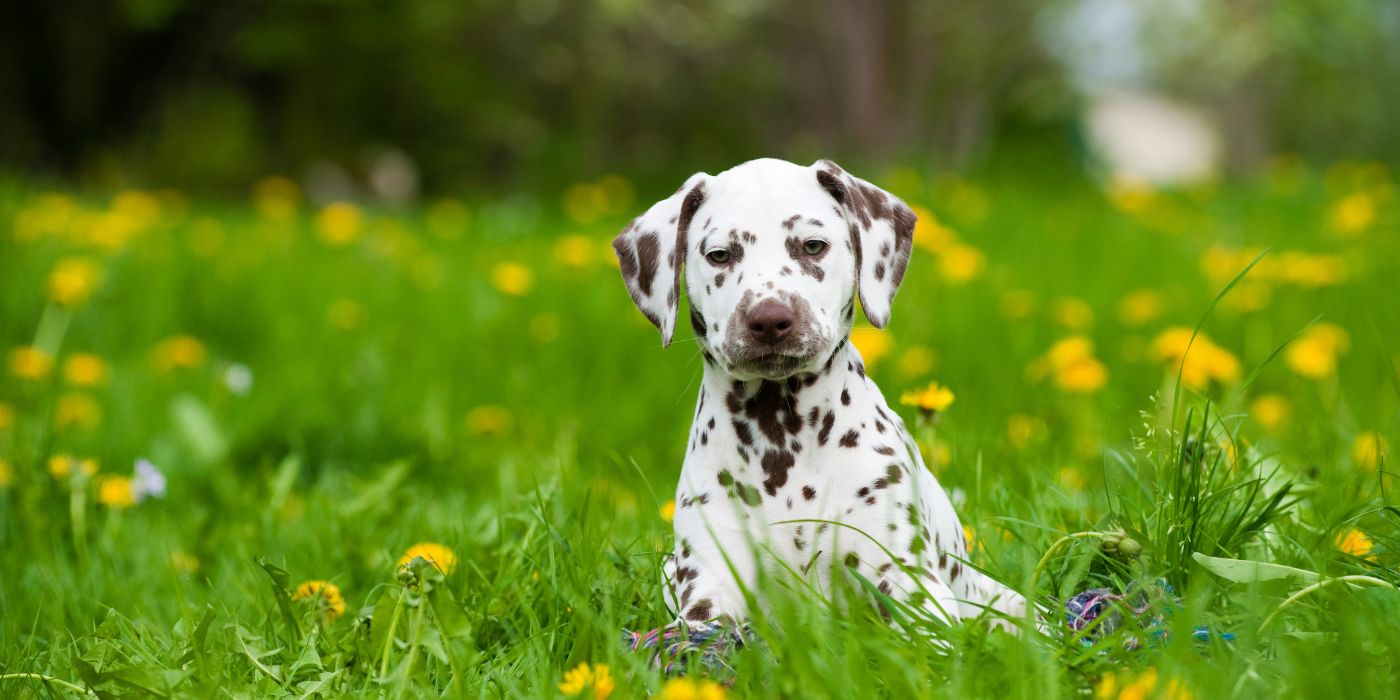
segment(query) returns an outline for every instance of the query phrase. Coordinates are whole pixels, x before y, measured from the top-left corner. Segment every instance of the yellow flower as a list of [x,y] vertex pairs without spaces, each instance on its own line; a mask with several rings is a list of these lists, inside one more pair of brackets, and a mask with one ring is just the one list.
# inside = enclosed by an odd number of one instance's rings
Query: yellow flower
[[1169,372],[1180,371],[1183,384],[1195,390],[1202,390],[1212,381],[1223,383],[1235,381],[1240,375],[1240,363],[1234,355],[1214,343],[1203,333],[1196,334],[1192,342],[1192,329],[1181,326],[1167,328],[1152,342],[1151,353],[1156,360],[1164,365]]
[[676,509],[676,504],[675,500],[669,500],[659,508],[659,512],[661,519],[667,522],[671,522],[673,521]]
[[95,354],[81,353],[69,357],[64,364],[64,375],[67,382],[75,386],[86,387],[96,386],[105,383],[108,375],[108,369],[104,360]]
[[353,300],[344,298],[334,300],[327,308],[326,317],[328,322],[332,327],[345,331],[355,330],[363,325],[365,318],[365,309],[361,304]]
[[[1115,673],[1106,674],[1095,686],[1095,700],[1146,700],[1153,697],[1157,687],[1158,673],[1155,668],[1149,668],[1127,682],[1121,681]],[[1167,684],[1161,697],[1171,700],[1190,700],[1194,695],[1175,679]]]
[[927,414],[944,411],[955,400],[955,396],[951,390],[932,381],[924,388],[904,393],[901,397],[901,403],[908,406],[912,406]]
[[102,416],[102,408],[95,398],[87,394],[77,393],[69,393],[60,396],[55,404],[54,415],[54,424],[61,430],[73,427],[84,429],[91,429],[100,424]]
[[855,327],[851,332],[850,340],[858,352],[867,367],[872,367],[890,352],[892,345],[892,338],[888,333],[868,326]]
[[170,561],[171,565],[175,570],[187,573],[193,573],[198,571],[200,567],[200,562],[198,558],[193,555],[181,550],[175,550],[170,553]]
[[1323,379],[1333,376],[1337,369],[1337,357],[1348,349],[1349,337],[1346,331],[1335,325],[1323,323],[1312,326],[1290,344],[1285,352],[1285,361],[1292,370],[1301,376],[1312,379]]
[[917,345],[905,350],[899,357],[897,366],[901,374],[907,377],[923,375],[932,369],[937,360],[935,353],[925,346]]
[[985,266],[985,257],[981,251],[974,247],[963,244],[954,244],[945,249],[938,259],[939,269],[943,277],[952,284],[961,284],[976,278],[982,271]]
[[511,414],[505,409],[499,406],[491,405],[482,405],[472,409],[467,413],[465,421],[468,431],[474,435],[480,436],[499,435],[509,430],[512,422]]
[[608,192],[602,186],[592,183],[577,183],[567,188],[563,196],[563,205],[566,215],[574,222],[585,225],[593,223],[609,209]]
[[1344,235],[1355,235],[1364,231],[1372,226],[1377,219],[1375,202],[1369,194],[1363,191],[1352,193],[1334,202],[1329,208],[1327,217],[1331,230]]
[[110,475],[102,478],[98,484],[98,500],[102,504],[115,509],[124,509],[136,504],[135,496],[131,479],[123,476]]
[[492,283],[499,292],[512,296],[521,296],[527,294],[533,288],[534,278],[533,272],[526,266],[512,262],[500,262],[493,268],[491,276]]
[[567,696],[575,696],[591,685],[593,689],[593,695],[596,700],[603,700],[611,694],[614,688],[614,684],[608,665],[600,664],[591,667],[588,663],[584,662],[572,670],[565,672],[563,681],[558,686],[559,690]]
[[1084,489],[1086,482],[1082,472],[1078,469],[1074,467],[1064,467],[1059,470],[1056,475],[1056,480],[1061,486],[1074,491],[1080,491]]
[[415,559],[422,559],[432,564],[445,574],[450,574],[454,568],[457,559],[455,553],[447,547],[438,543],[423,542],[411,546],[398,561],[398,568],[405,567]]
[[354,243],[361,234],[363,217],[358,207],[346,202],[337,202],[324,206],[316,217],[315,226],[317,234],[324,243],[333,246],[344,246]]
[[157,369],[164,371],[170,371],[175,369],[199,367],[205,361],[206,353],[204,345],[197,339],[188,335],[177,335],[160,342],[154,348],[152,354],[152,360]]
[[262,216],[271,219],[285,219],[295,214],[301,197],[300,189],[296,182],[284,176],[271,176],[260,179],[253,187],[252,198],[255,207]]
[[1084,300],[1072,297],[1061,297],[1052,301],[1050,311],[1052,320],[1057,324],[1071,331],[1080,331],[1085,330],[1092,326],[1094,319],[1094,314],[1091,306]]
[[9,365],[11,374],[20,379],[39,381],[47,378],[53,369],[54,361],[52,357],[43,351],[31,346],[26,346],[11,350],[9,357]]
[[1359,435],[1355,438],[1352,449],[1352,457],[1355,464],[1362,467],[1373,470],[1378,469],[1388,456],[1388,443],[1385,437],[1375,432],[1367,432]]
[[1141,326],[1154,320],[1160,316],[1165,305],[1162,294],[1154,290],[1145,288],[1132,291],[1121,300],[1118,306],[1118,314],[1121,321],[1125,324],[1131,326]]
[[80,473],[85,476],[93,476],[98,470],[98,464],[93,458],[76,459],[68,455],[60,454],[49,457],[48,470],[54,478],[62,479],[69,477],[74,466],[78,467]]
[[0,488],[7,488],[12,481],[13,473],[12,468],[8,460],[0,457]]
[[953,230],[942,224],[932,212],[921,206],[915,205],[911,207],[917,217],[914,232],[914,244],[935,254],[940,254],[957,244],[957,235]]
[[723,686],[708,679],[695,680],[688,677],[680,677],[667,680],[660,693],[652,696],[653,700],[724,700],[727,696],[727,692]]
[[470,222],[469,210],[463,203],[455,199],[443,199],[436,202],[427,210],[427,222],[430,232],[443,240],[455,240],[464,235]]
[[598,180],[597,184],[604,194],[605,208],[609,213],[619,213],[631,210],[634,195],[634,191],[630,182],[622,176],[613,174],[604,176]]
[[1139,181],[1120,178],[1108,185],[1107,194],[1112,204],[1120,210],[1130,215],[1139,216],[1146,214],[1159,200],[1157,194],[1146,184]]
[[336,619],[345,612],[346,606],[340,590],[336,584],[321,580],[311,580],[302,583],[296,587],[291,597],[292,601],[298,601],[311,599],[318,611],[328,621]]
[[1251,404],[1251,412],[1260,426],[1269,431],[1274,431],[1282,427],[1288,420],[1291,409],[1288,401],[1284,396],[1277,394],[1265,394],[1256,398]]
[[969,525],[963,525],[963,531],[965,538],[966,547],[968,552],[974,551],[977,543],[977,539],[974,529]]
[[594,262],[598,248],[592,238],[579,234],[571,234],[562,237],[555,243],[554,250],[555,258],[562,264],[568,267],[583,268]]
[[1334,543],[1337,549],[1343,552],[1354,556],[1370,558],[1374,545],[1370,537],[1358,529],[1352,528],[1334,537]]
[[0,432],[2,432],[10,427],[14,422],[14,409],[11,404],[4,402],[0,402]]
[[88,258],[69,257],[59,260],[50,274],[48,280],[49,300],[70,307],[79,306],[88,300],[102,280],[102,270],[96,262]]
[[1071,393],[1094,393],[1103,388],[1107,379],[1107,369],[1093,354],[1093,342],[1082,336],[1071,336],[1055,342],[1043,357],[1032,363],[1031,374],[1037,378],[1042,377],[1047,370],[1051,373],[1055,385],[1062,390]]

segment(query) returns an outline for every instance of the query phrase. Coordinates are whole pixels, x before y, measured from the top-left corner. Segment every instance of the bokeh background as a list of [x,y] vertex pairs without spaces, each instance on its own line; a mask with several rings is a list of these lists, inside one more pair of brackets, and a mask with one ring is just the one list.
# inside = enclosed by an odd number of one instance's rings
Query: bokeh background
[[[660,689],[660,679],[616,646],[618,628],[649,629],[670,620],[655,585],[701,364],[684,328],[669,351],[629,301],[607,242],[627,221],[699,169],[714,173],[750,158],[829,159],[905,199],[919,214],[913,260],[886,331],[858,325],[853,340],[960,510],[978,564],[1045,597],[1162,579],[1191,600],[1190,619],[1213,629],[1247,630],[1292,592],[1284,583],[1233,589],[1192,562],[1194,551],[1400,583],[1400,532],[1389,464],[1400,437],[1400,215],[1395,169],[1400,162],[1400,4],[1385,0],[629,1],[56,0],[0,3],[0,611],[0,673],[39,672],[120,695],[313,692],[554,696],[564,671],[584,661],[612,665],[621,696]],[[1079,697],[1119,672],[1126,697],[1160,669],[1203,696],[1301,694],[1395,697],[1398,596],[1330,593],[1279,616],[1288,637],[1243,640],[1205,662],[1189,641],[1126,660],[1092,650],[971,636],[949,660],[863,618],[838,635],[803,607],[778,626],[802,631],[775,655],[751,655],[740,696],[921,696],[931,686],[962,695]],[[1136,538],[1143,555],[1129,564],[1085,539],[1060,548],[1059,537],[1091,530]],[[448,577],[425,599],[401,563],[427,551]],[[383,619],[404,605],[431,624],[386,646]],[[1204,487],[1171,480],[1181,456],[1220,468]],[[1048,551],[1046,577],[1026,578]]]

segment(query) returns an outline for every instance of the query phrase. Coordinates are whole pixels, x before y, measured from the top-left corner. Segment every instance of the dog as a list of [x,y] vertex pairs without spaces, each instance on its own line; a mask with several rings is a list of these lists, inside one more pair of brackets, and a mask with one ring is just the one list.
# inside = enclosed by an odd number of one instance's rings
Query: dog
[[774,159],[758,159],[715,175],[695,173],[679,189],[632,221],[612,242],[622,275],[636,307],[659,329],[664,347],[672,341],[684,282],[691,322],[705,367],[675,502],[675,549],[664,570],[669,604],[679,624],[744,620],[749,614],[746,592],[753,592],[761,569],[800,571],[827,592],[836,572],[848,568],[863,576],[887,596],[949,622],[984,614],[998,626],[1027,614],[1023,596],[966,565],[968,546],[958,517],[899,416],[888,405],[850,341],[857,297],[870,324],[883,329],[910,259],[916,215],[901,200],[824,159],[808,167]]

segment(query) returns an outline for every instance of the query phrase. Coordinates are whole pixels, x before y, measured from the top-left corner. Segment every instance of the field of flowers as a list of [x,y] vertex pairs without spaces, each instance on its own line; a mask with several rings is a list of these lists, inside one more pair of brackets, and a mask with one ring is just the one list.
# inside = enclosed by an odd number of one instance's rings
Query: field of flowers
[[[288,178],[258,181],[247,201],[200,201],[169,190],[74,194],[0,180],[0,697],[417,697],[1017,697],[1180,698],[1324,696],[1395,698],[1400,691],[1400,487],[1388,468],[1400,441],[1400,205],[1395,177],[1379,164],[1343,163],[1320,169],[1282,157],[1254,178],[1171,192],[1021,171],[967,180],[897,169],[871,178],[918,207],[915,256],[888,329],[857,328],[854,340],[876,379],[917,432],[928,463],[959,506],[979,566],[1035,595],[1050,613],[1050,633],[1014,636],[895,615],[889,622],[854,589],[833,609],[791,584],[772,612],[754,621],[752,644],[674,681],[620,645],[620,632],[668,623],[657,575],[701,362],[682,342],[667,351],[625,293],[607,242],[632,215],[672,188],[611,177],[575,185],[558,197],[433,201],[407,211],[308,201]],[[1067,626],[1064,603],[1095,587],[1111,590],[1098,621]]]

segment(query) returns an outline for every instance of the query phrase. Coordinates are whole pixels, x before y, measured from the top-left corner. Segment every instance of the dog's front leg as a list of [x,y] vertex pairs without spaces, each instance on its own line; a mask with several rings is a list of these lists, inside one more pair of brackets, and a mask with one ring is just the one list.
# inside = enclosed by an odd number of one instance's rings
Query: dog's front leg
[[675,521],[675,548],[673,558],[667,568],[668,607],[677,615],[677,621],[692,623],[722,620],[738,623],[747,617],[748,607],[744,592],[752,590],[757,578],[753,543],[748,540],[751,535],[739,527],[718,525],[723,522],[732,522],[731,516],[724,518],[708,517],[704,507],[677,510]]

